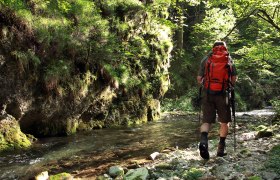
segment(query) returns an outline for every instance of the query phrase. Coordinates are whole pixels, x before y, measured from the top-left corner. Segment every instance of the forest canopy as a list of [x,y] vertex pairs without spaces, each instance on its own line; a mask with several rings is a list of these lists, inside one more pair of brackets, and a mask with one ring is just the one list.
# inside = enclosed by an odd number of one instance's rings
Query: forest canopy
[[246,110],[254,108],[261,108],[273,104],[279,104],[279,89],[277,86],[280,81],[279,75],[280,71],[280,47],[279,49],[280,41],[280,3],[276,0],[260,1],[262,0],[227,0],[223,1],[219,0],[207,1],[183,1],[177,0],[175,5],[177,9],[172,11],[171,18],[176,19],[180,19],[183,21],[177,21],[177,27],[175,39],[175,53],[174,59],[171,63],[171,81],[173,83],[168,95],[170,97],[179,97],[178,101],[167,101],[167,109],[174,107],[175,102],[183,109],[188,110],[192,110],[191,104],[196,100],[191,98],[197,95],[197,88],[195,78],[200,60],[210,51],[213,44],[216,40],[224,40],[227,44],[232,57],[237,67],[239,79],[236,86],[238,110]]
[[[46,1],[36,0],[3,0],[1,4],[15,10],[19,16],[27,21],[27,25],[31,24],[36,31],[39,43],[45,46],[51,43],[61,42],[56,51],[61,52],[67,48],[72,52],[77,47],[76,53],[81,55],[78,59],[87,59],[91,56],[98,56],[101,64],[119,83],[124,84],[129,88],[142,87],[147,91],[153,86],[150,82],[143,83],[138,77],[132,76],[131,81],[126,81],[131,74],[127,59],[136,59],[134,63],[139,64],[139,58],[158,58],[157,54],[153,53],[148,46],[154,43],[145,41],[142,34],[173,34],[173,42],[164,42],[160,48],[173,48],[171,59],[171,66],[169,70],[171,85],[166,96],[165,107],[167,111],[178,105],[185,110],[193,110],[197,93],[197,85],[195,79],[200,61],[211,49],[214,41],[219,40],[226,41],[233,59],[237,67],[239,79],[236,86],[238,110],[245,110],[255,108],[261,108],[268,105],[279,104],[279,80],[280,63],[279,59],[280,53],[279,45],[280,41],[280,4],[278,0],[165,0],[135,0],[123,1],[101,0],[97,1],[81,0],[76,1],[70,0],[50,0]],[[69,71],[71,64],[64,59],[48,64],[45,70],[46,82],[54,75],[60,79],[67,79],[70,75]],[[132,13],[137,11],[142,13],[146,12],[151,25],[150,32],[146,31],[128,37],[127,33],[131,31]],[[20,51],[13,51],[12,55],[16,57],[28,57],[37,65],[41,63],[39,59],[33,51],[29,50],[27,54]],[[128,46],[125,42],[130,38],[134,40],[136,45]],[[161,29],[158,33],[153,22],[161,24]],[[118,68],[112,67],[114,63],[119,63]],[[170,57],[166,53],[164,60]],[[141,50],[137,47],[141,43]],[[175,97],[179,101],[172,101]],[[140,54],[136,58],[134,54]]]

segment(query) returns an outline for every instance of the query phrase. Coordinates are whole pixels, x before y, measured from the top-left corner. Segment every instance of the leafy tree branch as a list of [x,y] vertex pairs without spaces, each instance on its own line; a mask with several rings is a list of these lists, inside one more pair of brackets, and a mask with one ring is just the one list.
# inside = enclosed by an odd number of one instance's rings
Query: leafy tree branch
[[[258,10],[260,13],[257,13],[257,16],[261,18],[270,24],[279,31],[280,31],[280,28],[274,21],[266,11],[267,10],[259,9]],[[261,16],[260,12],[261,13],[263,14]]]
[[231,33],[238,27],[249,19],[251,15],[255,14],[257,11],[257,9],[255,9],[247,15],[243,18],[242,18],[237,22],[236,23],[236,24],[228,33],[222,40],[224,40],[229,36],[230,36]]

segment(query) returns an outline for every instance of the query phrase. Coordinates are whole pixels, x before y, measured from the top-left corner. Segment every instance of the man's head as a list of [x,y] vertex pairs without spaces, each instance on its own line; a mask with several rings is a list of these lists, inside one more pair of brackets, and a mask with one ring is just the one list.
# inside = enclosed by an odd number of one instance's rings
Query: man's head
[[223,41],[216,41],[213,46],[213,48],[216,46],[220,46],[221,45],[226,47],[226,43]]

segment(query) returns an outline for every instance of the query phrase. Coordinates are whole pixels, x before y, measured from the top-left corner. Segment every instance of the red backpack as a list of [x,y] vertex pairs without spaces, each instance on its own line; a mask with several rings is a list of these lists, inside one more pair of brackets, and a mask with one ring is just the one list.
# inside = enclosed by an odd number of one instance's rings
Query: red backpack
[[204,83],[204,87],[210,95],[211,94],[218,94],[223,92],[228,88],[231,69],[232,65],[229,59],[229,54],[226,47],[222,45],[218,46],[216,46],[212,49],[212,53],[209,57],[205,65]]

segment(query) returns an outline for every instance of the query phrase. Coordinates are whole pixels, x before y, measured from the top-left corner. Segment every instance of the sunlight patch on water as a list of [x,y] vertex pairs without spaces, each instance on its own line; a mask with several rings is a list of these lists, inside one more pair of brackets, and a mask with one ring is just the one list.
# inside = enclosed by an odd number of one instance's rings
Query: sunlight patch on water
[[238,116],[247,116],[245,115],[252,116],[271,116],[276,114],[274,110],[272,109],[262,109],[260,110],[256,110],[244,112],[236,112],[235,115]]
[[43,160],[45,159],[43,158],[35,158],[37,159],[33,159],[28,163],[31,165],[42,161]]

